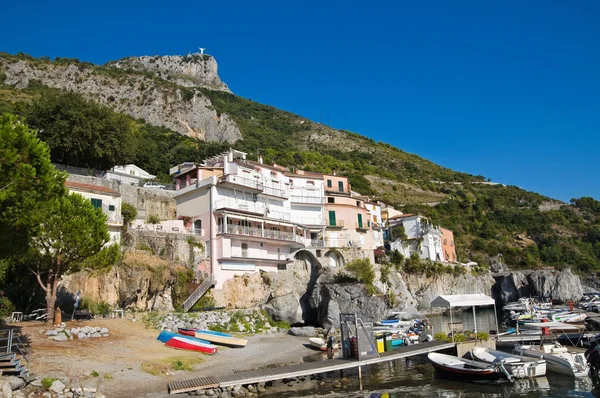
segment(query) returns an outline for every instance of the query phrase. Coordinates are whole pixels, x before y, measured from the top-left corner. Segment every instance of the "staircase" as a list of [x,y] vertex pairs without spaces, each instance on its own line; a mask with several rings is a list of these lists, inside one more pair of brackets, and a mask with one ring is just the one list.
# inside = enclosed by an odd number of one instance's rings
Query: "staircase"
[[198,301],[214,284],[214,280],[212,276],[207,277],[183,303],[183,309],[185,313],[190,310]]
[[21,363],[24,359],[28,364],[30,357],[29,344],[23,335],[17,329],[5,329],[0,331],[0,374],[5,375],[11,375],[23,377],[27,377],[29,375],[29,371],[25,365]]

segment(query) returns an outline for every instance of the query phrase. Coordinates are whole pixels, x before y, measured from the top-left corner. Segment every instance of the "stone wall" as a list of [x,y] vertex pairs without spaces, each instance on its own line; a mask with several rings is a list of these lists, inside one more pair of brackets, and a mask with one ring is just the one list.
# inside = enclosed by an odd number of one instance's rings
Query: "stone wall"
[[158,255],[162,258],[194,266],[206,258],[205,251],[193,244],[190,244],[188,240],[191,239],[198,243],[202,243],[201,239],[189,234],[142,230],[129,230],[124,239],[124,243],[130,251],[143,250],[151,251],[154,255]]
[[137,219],[146,220],[148,216],[153,215],[158,216],[162,220],[176,219],[176,202],[174,197],[176,192],[167,190],[151,189],[120,184],[115,181],[108,180],[98,177],[70,174],[67,179],[71,181],[95,185],[103,186],[120,192],[122,196],[122,202],[131,204],[137,208]]

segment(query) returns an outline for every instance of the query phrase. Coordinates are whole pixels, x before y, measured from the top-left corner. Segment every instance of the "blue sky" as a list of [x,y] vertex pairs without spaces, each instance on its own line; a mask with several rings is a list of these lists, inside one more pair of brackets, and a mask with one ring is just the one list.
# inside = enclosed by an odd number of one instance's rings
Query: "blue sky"
[[319,1],[124,2],[108,1],[93,3],[67,0],[62,2],[10,2],[3,6],[3,22],[0,26],[0,51],[29,53],[35,56],[68,57],[99,63],[131,55],[184,54],[203,46],[219,63],[220,76],[236,94],[389,143],[450,168],[475,174],[568,201],[571,197],[590,196],[600,199],[600,166],[598,161],[600,124],[600,2],[596,1],[483,1],[365,2]]

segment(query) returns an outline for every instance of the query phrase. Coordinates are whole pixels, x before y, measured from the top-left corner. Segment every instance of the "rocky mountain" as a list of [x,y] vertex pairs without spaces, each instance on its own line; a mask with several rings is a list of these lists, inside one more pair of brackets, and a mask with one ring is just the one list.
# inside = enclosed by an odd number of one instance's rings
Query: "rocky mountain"
[[184,57],[174,56],[158,57],[133,57],[110,63],[105,66],[97,66],[89,63],[71,62],[60,62],[24,57],[17,57],[0,54],[1,83],[16,89],[25,89],[33,84],[77,92],[88,98],[111,107],[116,111],[127,114],[136,119],[143,119],[153,125],[166,127],[181,134],[207,141],[227,141],[233,143],[241,138],[241,133],[235,122],[226,114],[218,114],[212,106],[210,99],[204,96],[197,88],[206,87],[217,90],[229,91],[227,87],[218,77],[216,60],[208,55],[201,57],[196,56]]

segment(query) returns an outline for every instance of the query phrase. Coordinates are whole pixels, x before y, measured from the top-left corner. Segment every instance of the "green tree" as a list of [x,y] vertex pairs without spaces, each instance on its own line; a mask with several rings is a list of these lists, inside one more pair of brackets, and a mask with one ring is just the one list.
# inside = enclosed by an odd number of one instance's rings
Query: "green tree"
[[66,192],[64,185],[65,175],[57,171],[50,162],[49,149],[47,145],[38,138],[36,132],[29,129],[21,119],[5,113],[0,119],[0,257],[0,262],[4,261],[5,266],[26,253],[32,238],[39,233],[41,223],[45,212],[54,205],[54,200]]
[[121,213],[123,217],[123,221],[125,228],[128,228],[132,221],[136,219],[137,215],[137,209],[132,205],[128,203],[123,203],[121,209]]
[[62,92],[54,90],[43,90],[40,98],[33,103],[27,115],[27,122],[30,126],[39,130],[39,137],[51,147],[51,159],[56,162],[81,167],[88,167],[103,170],[107,170],[116,165],[128,163],[133,156],[135,137],[133,126],[130,118],[107,107],[85,99],[81,95],[71,92]]
[[46,301],[48,313],[48,322],[53,322],[58,285],[61,276],[79,271],[85,266],[93,268],[106,266],[101,262],[92,265],[89,259],[98,255],[103,250],[111,250],[103,247],[110,239],[106,224],[106,217],[101,210],[94,208],[90,201],[78,194],[71,193],[56,200],[57,204],[56,210],[48,213],[42,224],[39,236],[32,240],[31,249],[31,262],[35,268],[31,270],[36,276],[39,284],[46,293]]

